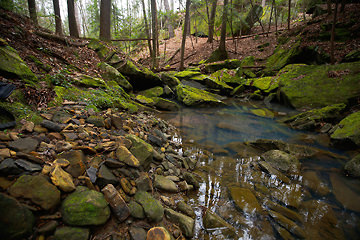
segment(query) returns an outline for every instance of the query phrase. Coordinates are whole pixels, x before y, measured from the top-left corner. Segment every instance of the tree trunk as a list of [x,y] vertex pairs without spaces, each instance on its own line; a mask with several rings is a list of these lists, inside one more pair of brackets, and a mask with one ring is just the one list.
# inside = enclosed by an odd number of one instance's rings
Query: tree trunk
[[156,0],[151,0],[151,5],[152,23],[152,30],[153,46],[152,65],[153,69],[156,69],[158,66],[158,61],[157,57],[158,49],[157,50],[158,45],[158,41],[157,20],[157,13]]
[[274,5],[274,0],[272,2],[270,15],[269,22],[268,32],[270,32],[271,26],[272,17],[273,13]]
[[210,43],[212,43],[213,42],[214,28],[215,19],[217,3],[217,0],[212,0],[212,5],[210,15],[208,29],[208,38],[207,42]]
[[288,0],[288,30],[290,30],[290,22],[291,8],[291,0]]
[[143,14],[145,27],[146,37],[147,35],[148,41],[147,39],[149,49],[150,57],[152,57],[152,51],[151,42],[150,38],[151,38],[150,34],[149,27],[147,20],[146,10],[145,5],[145,1],[143,0],[141,0],[143,10]]
[[53,0],[53,3],[55,18],[56,32],[54,32],[58,35],[62,36],[63,34],[62,24],[60,12],[59,0]]
[[338,0],[335,0],[335,7],[334,11],[333,22],[331,30],[330,50],[331,54],[331,64],[335,64],[334,50],[335,50],[334,44],[335,36],[335,29],[337,18],[338,2]]
[[28,6],[30,18],[34,24],[38,25],[37,16],[36,5],[35,0],[28,0]]
[[166,11],[166,16],[165,21],[166,21],[169,34],[169,38],[173,38],[174,36],[174,29],[168,16],[167,15],[170,14],[170,8],[168,0],[164,0],[164,6]]
[[220,53],[226,55],[226,44],[225,46],[226,38],[226,30],[227,14],[227,10],[228,0],[224,0],[223,13],[222,17],[221,34],[220,38],[219,49]]
[[187,29],[189,24],[188,24],[190,20],[190,10],[191,0],[186,0],[186,4],[185,17],[183,33],[182,40],[180,55],[180,70],[183,70],[184,68],[184,59],[186,38],[188,29]]
[[326,1],[327,5],[327,11],[328,15],[331,15],[332,11],[331,6],[331,0],[328,0]]
[[67,0],[68,8],[68,16],[69,28],[70,36],[78,38],[79,37],[79,33],[77,25],[77,23],[75,15],[75,11],[74,0]]
[[102,40],[106,41],[110,41],[111,39],[110,24],[111,26],[111,0],[101,0],[100,9],[100,34],[99,38]]
[[341,6],[340,11],[342,13],[344,13],[346,2],[346,0],[342,0],[341,2]]

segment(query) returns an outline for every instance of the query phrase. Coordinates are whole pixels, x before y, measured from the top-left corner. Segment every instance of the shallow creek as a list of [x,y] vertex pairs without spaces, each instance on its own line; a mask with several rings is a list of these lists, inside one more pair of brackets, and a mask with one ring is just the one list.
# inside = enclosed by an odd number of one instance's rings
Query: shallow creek
[[[195,210],[197,215],[194,239],[359,239],[360,233],[360,180],[345,177],[342,171],[343,164],[349,159],[348,153],[329,148],[329,138],[325,135],[292,130],[285,125],[276,121],[284,115],[291,114],[292,110],[279,106],[273,105],[271,111],[256,103],[242,102],[238,100],[229,100],[229,107],[192,109],[184,108],[177,113],[164,113],[159,115],[180,129],[180,137],[173,139],[183,144],[183,154],[198,159],[198,167],[195,173],[202,178],[199,191],[191,191],[184,197]],[[287,143],[305,145],[318,148],[323,150],[313,156],[302,158],[300,169],[290,174],[277,175],[264,171],[260,164],[262,152],[246,145],[242,142],[255,141],[259,139],[281,140]],[[222,217],[230,226],[225,227],[206,229],[203,222],[202,215],[208,209]],[[236,197],[244,194],[247,190],[251,192],[246,200]]]

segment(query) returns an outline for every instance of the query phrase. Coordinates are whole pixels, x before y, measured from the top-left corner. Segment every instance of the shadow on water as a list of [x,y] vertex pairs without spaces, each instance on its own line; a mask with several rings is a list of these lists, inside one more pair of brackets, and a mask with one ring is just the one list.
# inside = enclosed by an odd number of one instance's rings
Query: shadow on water
[[[262,106],[247,102],[232,100],[229,107],[196,109],[184,108],[179,113],[164,113],[159,115],[180,129],[181,138],[175,140],[184,144],[183,152],[198,161],[198,167],[195,172],[202,180],[199,190],[191,192],[184,198],[195,208],[197,216],[195,228],[195,239],[296,239],[300,238],[311,239],[359,239],[360,215],[360,180],[344,176],[342,169],[344,164],[349,158],[345,153],[329,147],[330,142],[327,135],[297,131],[291,129],[278,121],[282,116],[295,113],[290,109],[274,105],[271,111]],[[260,156],[264,152],[249,146],[246,142],[252,142],[260,139],[280,140],[286,143],[304,145],[317,148],[316,153],[308,156],[301,156],[300,161],[301,166],[297,169],[286,173],[272,169],[266,165]],[[203,214],[208,209],[222,218],[232,226],[205,229],[203,221]]]

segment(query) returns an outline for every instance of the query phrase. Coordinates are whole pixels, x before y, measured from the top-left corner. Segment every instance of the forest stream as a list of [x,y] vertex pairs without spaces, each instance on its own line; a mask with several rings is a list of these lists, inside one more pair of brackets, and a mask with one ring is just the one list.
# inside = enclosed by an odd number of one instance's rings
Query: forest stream
[[[329,146],[330,141],[327,135],[294,130],[279,121],[283,116],[295,111],[279,105],[272,105],[272,110],[267,109],[263,104],[247,102],[234,99],[228,101],[229,107],[205,108],[184,108],[176,113],[161,113],[160,117],[167,120],[179,128],[181,137],[172,139],[183,144],[183,154],[198,159],[199,168],[195,171],[203,180],[198,191],[187,193],[188,202],[196,211],[195,239],[279,239],[280,232],[285,234],[280,236],[286,240],[286,233],[280,228],[292,229],[292,233],[299,239],[310,235],[312,240],[332,236],[334,240],[339,238],[356,239],[358,235],[359,214],[354,211],[359,211],[360,189],[358,180],[344,177],[341,169],[348,158],[345,152],[340,151]],[[285,144],[297,144],[316,148],[318,152],[312,156],[305,156],[300,160],[301,167],[286,176],[280,173],[272,174],[261,165],[261,152],[257,154],[255,150],[249,146],[259,139],[279,140]],[[202,214],[207,209],[215,213],[230,223],[232,227],[207,228],[203,223]],[[250,189],[254,194],[249,191],[248,204],[244,203],[244,198],[237,199],[238,192]],[[270,211],[270,215],[266,216],[263,212],[264,208]],[[279,212],[289,219],[281,219]],[[265,112],[267,116],[258,116]],[[281,224],[274,224],[274,219]]]

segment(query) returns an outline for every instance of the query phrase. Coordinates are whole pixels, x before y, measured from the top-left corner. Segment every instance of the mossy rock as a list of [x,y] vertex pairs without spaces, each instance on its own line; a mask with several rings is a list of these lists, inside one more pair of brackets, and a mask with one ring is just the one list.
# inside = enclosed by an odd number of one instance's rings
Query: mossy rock
[[[344,42],[350,40],[352,36],[352,32],[347,28],[341,27],[336,27],[335,30],[335,38],[334,40],[338,42]],[[325,30],[319,33],[319,40],[324,41],[330,41],[331,37],[331,31],[329,30]]]
[[130,91],[132,90],[132,86],[131,85],[123,75],[116,69],[110,65],[104,62],[100,62],[98,66],[99,67],[101,71],[101,75],[105,81],[114,81],[117,83],[123,88],[128,91]]
[[352,63],[346,63],[335,65],[309,66],[303,65],[290,65],[281,70],[278,74],[275,79],[279,84],[278,95],[278,100],[297,109],[307,108],[308,109],[319,108],[339,103],[348,103],[349,100],[360,95],[360,84],[359,80],[360,74],[360,62],[356,62]]
[[278,82],[275,78],[271,77],[261,77],[263,78],[248,79],[245,84],[248,87],[252,87],[257,89],[260,90],[265,93],[269,93],[277,89],[278,87]]
[[357,112],[353,113],[348,116],[341,121],[340,122],[337,127],[333,134],[331,134],[331,139],[335,146],[343,146],[348,148],[355,147],[359,147],[360,145],[360,111]]
[[202,80],[203,82],[208,88],[213,89],[220,90],[220,93],[225,94],[229,94],[233,89],[234,88],[230,86],[226,83],[220,78],[208,77],[207,77]]
[[226,51],[221,51],[219,48],[217,49],[211,53],[210,57],[206,60],[206,63],[211,63],[221,61],[228,59],[228,55]]
[[99,40],[95,39],[93,39],[93,41],[92,39],[88,45],[88,49],[89,48],[95,51],[96,51],[100,59],[105,59],[111,51],[106,45]]
[[324,107],[324,108],[310,110],[282,120],[285,123],[289,124],[292,128],[305,130],[313,130],[313,129],[321,127],[324,122],[331,122],[336,119],[339,118],[344,111],[346,107],[346,104],[342,103],[338,104],[336,104]]
[[228,85],[232,87],[236,87],[245,82],[246,81],[243,77],[236,75],[235,71],[233,70],[223,69],[215,72],[210,75],[213,79],[214,78],[220,79]]
[[151,88],[153,87],[162,85],[162,81],[161,80],[158,76],[148,69],[144,67],[137,67],[132,61],[128,60],[127,61],[123,61],[116,64],[114,66],[120,73],[124,75],[129,77],[129,80],[131,84],[135,90],[141,90]]
[[159,97],[163,95],[164,93],[164,89],[162,87],[158,86],[158,87],[151,88],[146,90],[140,91],[139,94],[149,98],[154,97]]
[[342,61],[343,62],[353,62],[360,61],[360,50],[354,50],[352,51],[346,55]]
[[220,62],[209,63],[204,65],[204,67],[205,71],[209,73],[213,73],[219,70],[224,69],[235,69],[241,66],[241,61],[237,59],[227,59],[227,60]]
[[180,84],[180,82],[178,78],[169,74],[165,73],[161,73],[160,77],[163,83],[167,85],[172,88],[175,87]]
[[73,78],[73,84],[84,87],[92,87],[96,88],[101,87],[105,87],[105,83],[103,79],[90,76],[86,75],[81,75],[83,76]]
[[360,154],[357,155],[345,164],[344,169],[347,174],[353,177],[355,177],[359,178],[360,176]]
[[149,144],[140,138],[134,135],[129,134],[125,136],[128,139],[132,142],[132,147],[131,145],[130,151],[139,161],[140,162],[140,166],[144,169],[148,169],[153,159],[153,147]]
[[152,99],[155,103],[155,107],[160,110],[171,111],[178,111],[180,108],[180,106],[176,103],[170,100],[162,98],[156,97],[152,98]]
[[203,75],[202,74],[202,73],[198,71],[184,70],[186,71],[181,71],[175,74],[174,76],[179,79],[185,79],[189,80],[193,78],[194,77]]
[[146,216],[150,221],[155,222],[160,222],[162,219],[164,215],[164,209],[159,201],[152,197],[149,193],[142,191],[137,191],[137,192],[134,197],[136,202],[140,204],[143,208]]
[[2,43],[5,43],[2,45],[0,45],[0,74],[5,77],[10,78],[19,78],[26,82],[31,84],[34,85],[34,83],[38,82],[38,79],[22,59],[21,59],[16,50],[9,46],[5,41],[1,39]]
[[90,233],[89,229],[85,228],[73,227],[69,227],[65,226],[63,227],[57,228],[53,238],[55,240],[65,240],[63,239],[70,240],[88,240],[89,238]]
[[104,197],[102,193],[92,190],[82,186],[78,186],[75,192],[66,197],[62,204],[61,208],[62,218],[64,222],[70,225],[75,226],[98,225],[102,225],[107,221],[110,216],[110,209],[107,202]]
[[141,95],[137,95],[135,99],[142,104],[149,105],[151,106],[155,104],[154,100],[151,98]]
[[180,85],[177,86],[176,91],[179,102],[180,100],[184,105],[189,106],[206,106],[221,105],[225,104],[219,99],[220,98],[216,95],[208,92],[204,90],[198,89],[193,87],[180,84]]

